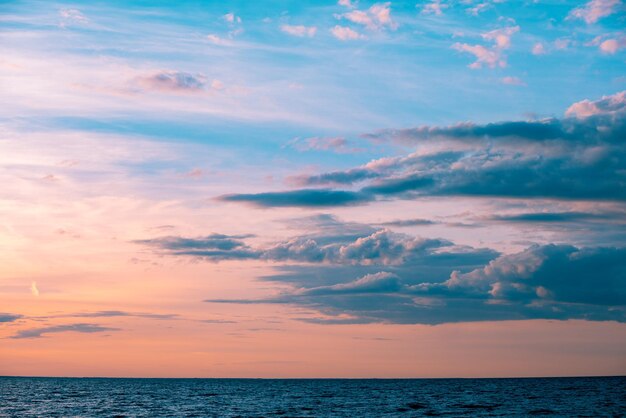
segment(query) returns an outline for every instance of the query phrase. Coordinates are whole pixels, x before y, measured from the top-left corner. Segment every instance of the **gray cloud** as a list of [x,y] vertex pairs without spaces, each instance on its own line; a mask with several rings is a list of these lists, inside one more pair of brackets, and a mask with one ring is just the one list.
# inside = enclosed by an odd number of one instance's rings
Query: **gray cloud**
[[554,118],[537,121],[519,121],[484,124],[464,123],[446,127],[429,126],[407,129],[381,131],[364,137],[377,141],[395,141],[417,147],[419,151],[403,157],[383,158],[355,168],[312,175],[293,176],[289,180],[299,186],[349,186],[365,182],[360,190],[306,189],[248,195],[229,195],[221,200],[246,202],[265,207],[294,206],[308,207],[364,204],[379,199],[399,198],[410,199],[422,196],[472,196],[532,199],[539,198],[586,200],[626,201],[626,148],[623,143],[626,136],[626,94],[620,93],[595,101],[584,101],[572,105],[563,119]]
[[313,309],[325,316],[306,320],[321,323],[365,323],[374,322],[435,324],[449,322],[525,319],[573,319],[626,321],[626,248],[580,248],[564,245],[531,246],[519,253],[500,256],[483,266],[466,272],[454,271],[444,280],[437,282],[419,281],[419,270],[412,270],[412,276],[384,271],[330,285],[299,287],[271,298],[260,300],[207,300],[213,303],[288,303]]
[[626,220],[626,214],[618,212],[602,212],[598,213],[590,212],[579,212],[571,211],[569,212],[544,212],[522,213],[511,215],[503,215],[491,216],[491,220],[511,222],[532,223],[562,223],[586,221],[603,221]]
[[54,326],[35,328],[18,331],[19,332],[9,338],[15,339],[38,338],[44,337],[44,334],[68,332],[91,333],[105,332],[110,331],[116,331],[119,329],[115,328],[107,327],[95,324],[83,323],[79,323],[75,324],[61,325]]
[[228,259],[251,259],[258,258],[260,254],[252,249],[241,240],[252,236],[250,235],[234,235],[212,234],[204,237],[189,238],[173,236],[169,236],[143,240],[136,240],[135,243],[158,248],[174,255],[185,255],[202,257],[216,261]]
[[206,78],[202,75],[194,75],[189,73],[177,71],[162,71],[156,73],[138,78],[138,84],[145,89],[175,92],[195,92],[204,90],[206,83]]
[[0,323],[7,322],[12,322],[22,318],[22,315],[17,314],[5,313],[0,313]]
[[372,197],[363,193],[348,191],[343,191],[324,189],[304,189],[298,190],[279,192],[271,192],[251,194],[234,194],[219,196],[218,200],[229,202],[239,202],[251,204],[260,207],[316,207],[349,206],[367,203]]

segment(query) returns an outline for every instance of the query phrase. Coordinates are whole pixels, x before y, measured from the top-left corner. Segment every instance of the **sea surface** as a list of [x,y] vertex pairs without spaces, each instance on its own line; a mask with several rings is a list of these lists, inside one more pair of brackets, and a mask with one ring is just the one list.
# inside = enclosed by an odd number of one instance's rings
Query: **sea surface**
[[483,416],[554,416],[617,417],[626,415],[626,377],[570,378],[468,379],[220,379],[46,378],[0,377],[0,417],[90,417],[95,416],[118,417],[214,417],[306,417],[317,416],[342,417]]

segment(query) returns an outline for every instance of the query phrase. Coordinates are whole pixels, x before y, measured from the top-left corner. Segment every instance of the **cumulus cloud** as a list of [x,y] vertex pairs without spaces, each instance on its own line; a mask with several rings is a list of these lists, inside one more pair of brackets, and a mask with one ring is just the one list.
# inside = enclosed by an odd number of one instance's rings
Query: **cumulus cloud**
[[317,31],[317,27],[313,26],[295,25],[290,25],[284,24],[280,26],[281,31],[293,36],[302,37],[314,37]]
[[481,45],[472,45],[465,43],[456,43],[451,46],[457,51],[470,53],[475,56],[476,61],[468,66],[474,69],[482,68],[484,65],[490,68],[501,67],[506,67],[507,63],[506,58],[502,52],[511,46],[511,37],[519,31],[519,26],[512,26],[491,31],[481,34],[482,38],[492,42],[493,46],[489,47]]
[[18,331],[15,335],[11,336],[12,339],[22,339],[39,338],[43,337],[47,334],[68,332],[89,333],[93,333],[113,331],[119,330],[116,328],[107,327],[95,324],[83,323],[78,323],[76,324],[60,325],[45,327],[27,329]]
[[616,12],[621,5],[621,0],[592,0],[582,6],[574,9],[568,15],[568,19],[579,19],[584,20],[587,24],[591,24],[595,23],[602,18],[606,17]]
[[281,261],[354,265],[397,265],[405,263],[409,259],[430,255],[440,249],[447,249],[453,245],[448,240],[416,238],[407,235],[395,233],[386,229],[380,229],[355,236],[351,234],[332,234],[313,235],[297,236],[289,240],[258,248],[252,248],[238,240],[224,244],[215,243],[213,239],[199,238],[167,237],[135,241],[135,243],[149,246],[173,255],[197,257],[212,261],[231,259],[259,259],[271,261]]
[[[577,248],[572,246],[551,244],[543,246],[533,246],[519,253],[503,255],[478,268],[463,272],[453,271],[436,282],[429,282],[420,277],[420,270],[394,272],[384,271],[369,273],[351,280],[342,279],[337,283],[319,286],[305,286],[314,278],[305,274],[304,282],[294,283],[292,290],[264,299],[252,300],[209,299],[209,303],[286,303],[309,308],[317,311],[324,317],[313,320],[323,323],[339,323],[348,320],[354,323],[383,322],[390,323],[416,323],[433,324],[468,321],[526,319],[573,319],[626,321],[626,248]],[[279,280],[279,275],[270,280]]]
[[331,34],[336,38],[342,41],[352,40],[365,39],[365,36],[350,28],[345,26],[337,25],[330,29]]

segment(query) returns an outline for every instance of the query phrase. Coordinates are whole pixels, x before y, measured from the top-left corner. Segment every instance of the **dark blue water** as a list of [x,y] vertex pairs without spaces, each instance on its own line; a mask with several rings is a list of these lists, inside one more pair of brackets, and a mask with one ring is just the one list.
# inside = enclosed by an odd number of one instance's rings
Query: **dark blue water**
[[593,417],[604,416],[617,417],[626,414],[626,377],[590,378],[478,379],[344,380],[323,379],[301,380],[211,379],[158,379],[32,378],[0,377],[0,417],[15,417],[162,416],[200,417],[209,416],[241,417],[308,416],[365,417],[390,416],[406,417],[415,416],[580,416]]

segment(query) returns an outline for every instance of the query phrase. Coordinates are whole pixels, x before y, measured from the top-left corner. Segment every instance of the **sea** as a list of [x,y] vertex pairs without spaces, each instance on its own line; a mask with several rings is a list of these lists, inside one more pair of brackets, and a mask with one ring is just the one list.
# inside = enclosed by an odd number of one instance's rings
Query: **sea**
[[557,416],[568,417],[621,417],[626,415],[626,377],[533,378],[471,379],[172,379],[0,377],[0,417],[357,417],[409,417],[422,416],[471,417]]

